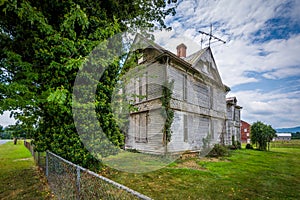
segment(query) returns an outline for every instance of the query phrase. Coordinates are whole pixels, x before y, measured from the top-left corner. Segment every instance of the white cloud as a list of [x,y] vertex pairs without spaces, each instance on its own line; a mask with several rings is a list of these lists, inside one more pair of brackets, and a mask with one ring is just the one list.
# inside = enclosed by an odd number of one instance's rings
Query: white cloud
[[[245,71],[265,72],[264,78],[284,78],[291,73],[283,73],[282,76],[278,76],[282,68],[298,65],[300,58],[297,53],[300,52],[300,45],[295,45],[300,43],[300,36],[296,36],[286,40],[272,40],[263,44],[252,43],[253,33],[265,28],[265,22],[274,17],[278,17],[278,14],[287,15],[283,10],[282,5],[284,2],[280,0],[275,1],[240,1],[236,0],[220,1],[206,1],[191,0],[187,1],[183,1],[179,4],[176,16],[174,22],[170,16],[168,20],[173,29],[170,33],[160,33],[156,34],[157,42],[166,48],[174,52],[175,47],[182,42],[186,42],[186,38],[190,39],[187,50],[191,49],[191,53],[197,50],[191,41],[197,44],[197,48],[200,48],[200,41],[203,36],[196,31],[201,30],[208,32],[210,23],[217,23],[214,27],[214,34],[223,39],[229,41],[225,46],[220,43],[211,44],[222,77],[225,83],[232,86],[250,82],[257,82],[255,78],[245,77]],[[258,54],[266,52],[270,54],[266,56],[258,56]],[[292,11],[299,10],[295,7]],[[275,76],[274,71],[279,71]],[[293,16],[298,15],[296,11]],[[294,4],[300,6],[298,2]],[[221,33],[221,29],[226,30]]]
[[248,91],[231,92],[228,96],[236,96],[238,99],[238,103],[243,107],[242,112],[242,119],[251,123],[252,123],[258,120],[270,124],[275,128],[284,127],[290,127],[299,125],[299,115],[298,111],[300,110],[300,101],[299,97],[300,95],[300,91],[285,93],[279,93],[278,91],[264,92],[257,90],[246,90]]
[[15,124],[16,122],[17,121],[13,118],[10,118],[10,112],[6,111],[5,111],[3,115],[0,115],[0,125],[4,127],[8,126],[9,125]]
[[[224,83],[231,87],[253,82],[258,82],[260,77],[248,76],[248,72],[259,73],[263,78],[275,80],[300,75],[300,56],[298,56],[300,49],[300,34],[290,34],[284,35],[286,39],[273,39],[263,42],[253,42],[254,40],[261,41],[266,36],[271,37],[272,30],[278,28],[267,22],[275,18],[289,18],[288,24],[283,24],[283,26],[292,24],[300,26],[300,1],[286,0],[288,1],[276,0],[269,1],[261,0],[254,1],[250,0],[186,0],[180,2],[175,17],[168,17],[167,21],[173,29],[171,32],[162,32],[156,34],[157,42],[169,50],[175,52],[176,46],[183,42],[188,46],[188,55],[201,48],[200,38],[209,39],[197,32],[200,31],[210,32],[209,25],[213,23],[213,34],[218,37],[228,42],[224,45],[221,43],[212,43],[211,47],[221,76]],[[300,113],[296,112],[300,111],[299,92],[292,92],[286,93],[281,86],[281,90],[265,92],[257,89],[244,91],[234,91],[229,95],[235,95],[243,108],[243,117],[251,122],[261,120],[273,125],[273,127],[292,126],[296,126],[300,124]],[[289,88],[287,91],[296,91],[300,86],[299,81],[295,83],[286,83]]]

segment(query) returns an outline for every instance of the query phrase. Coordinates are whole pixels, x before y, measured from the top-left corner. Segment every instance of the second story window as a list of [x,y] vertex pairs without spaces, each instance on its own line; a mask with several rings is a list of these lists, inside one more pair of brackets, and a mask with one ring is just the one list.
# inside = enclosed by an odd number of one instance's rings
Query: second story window
[[187,76],[185,73],[183,76],[183,100],[186,101],[187,99],[188,93],[188,89],[187,86],[188,88],[187,83]]
[[134,93],[136,97],[135,99],[135,103],[138,103],[144,101],[148,99],[148,74],[146,71],[146,73],[139,77],[135,78],[134,86],[135,90],[135,93]]

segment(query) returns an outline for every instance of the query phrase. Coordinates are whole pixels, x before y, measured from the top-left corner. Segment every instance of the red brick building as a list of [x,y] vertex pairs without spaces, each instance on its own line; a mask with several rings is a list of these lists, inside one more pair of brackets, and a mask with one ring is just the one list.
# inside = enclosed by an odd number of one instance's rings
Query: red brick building
[[250,129],[251,125],[248,123],[242,120],[241,121],[241,142],[244,143],[250,143]]

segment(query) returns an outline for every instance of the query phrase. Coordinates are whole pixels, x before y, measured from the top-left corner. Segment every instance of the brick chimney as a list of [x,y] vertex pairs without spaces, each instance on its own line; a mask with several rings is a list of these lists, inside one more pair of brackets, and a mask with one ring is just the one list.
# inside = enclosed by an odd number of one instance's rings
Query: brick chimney
[[185,45],[182,43],[176,47],[177,51],[177,56],[181,58],[185,58],[186,56],[186,49],[187,49],[186,45]]

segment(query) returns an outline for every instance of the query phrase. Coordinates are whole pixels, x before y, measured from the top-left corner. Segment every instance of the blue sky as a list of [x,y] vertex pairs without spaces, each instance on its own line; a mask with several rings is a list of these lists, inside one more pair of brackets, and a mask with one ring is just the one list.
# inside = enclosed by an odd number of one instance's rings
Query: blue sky
[[228,96],[237,96],[239,104],[243,107],[242,114],[242,119],[251,123],[258,120],[271,125],[274,128],[300,126],[300,11],[300,1],[296,0],[220,0],[184,0],[179,2],[176,16],[167,18],[167,23],[174,29],[168,32],[164,31],[155,33],[156,38],[156,42],[171,51],[175,52],[176,46],[182,42],[188,46],[187,53],[189,55],[201,48],[201,37],[204,41],[202,47],[207,46],[207,39],[209,38],[197,32],[200,30],[206,32],[210,32],[210,24],[213,24],[213,34],[227,42],[225,45],[219,42],[212,41],[211,47],[221,76],[224,83],[232,88]]
[[[212,41],[211,46],[223,83],[231,87],[231,91],[227,96],[236,96],[239,104],[243,107],[242,114],[242,119],[251,123],[259,120],[271,125],[275,128],[299,126],[300,122],[300,14],[300,0],[294,0],[183,0],[178,2],[177,15],[167,17],[166,22],[174,29],[168,32],[164,31],[155,33],[157,43],[169,50],[175,52],[177,45],[183,42],[188,46],[187,52],[188,56],[201,48],[201,39],[205,39],[202,47],[206,47],[208,38],[198,32],[199,30],[209,32],[210,30],[210,24],[213,24],[213,34],[227,42],[225,45],[219,42]],[[4,116],[0,116],[0,124],[5,126],[13,122],[6,113]]]

